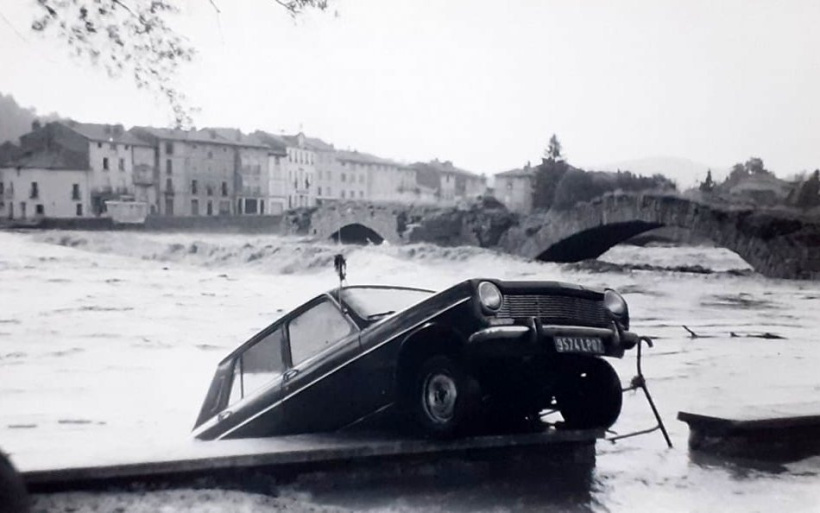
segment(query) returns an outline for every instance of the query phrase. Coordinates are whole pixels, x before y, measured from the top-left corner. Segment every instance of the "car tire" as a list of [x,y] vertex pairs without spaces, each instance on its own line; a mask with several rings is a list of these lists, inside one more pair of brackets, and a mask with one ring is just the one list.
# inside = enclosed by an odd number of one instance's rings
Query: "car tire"
[[467,373],[458,362],[446,356],[438,355],[429,358],[423,362],[416,373],[410,397],[410,412],[416,425],[423,435],[439,438],[451,438],[465,429],[465,421],[474,411],[479,395],[478,382]]
[[621,382],[616,372],[609,363],[600,358],[582,357],[570,357],[561,365],[560,378],[556,384],[555,397],[558,408],[564,419],[564,427],[571,429],[607,429],[616,422],[621,412],[623,397]]

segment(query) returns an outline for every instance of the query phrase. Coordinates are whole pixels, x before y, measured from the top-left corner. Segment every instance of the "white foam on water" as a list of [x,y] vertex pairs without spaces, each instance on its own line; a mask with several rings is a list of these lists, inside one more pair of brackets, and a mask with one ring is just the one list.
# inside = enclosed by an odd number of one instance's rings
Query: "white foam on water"
[[[93,451],[159,450],[173,443],[188,444],[191,428],[217,362],[240,343],[290,309],[337,285],[332,263],[334,253],[345,252],[350,282],[421,286],[439,290],[467,278],[553,279],[621,290],[629,302],[634,331],[656,337],[656,347],[646,352],[645,373],[677,448],[667,451],[659,434],[627,440],[613,446],[599,442],[592,504],[577,504],[579,510],[624,511],[815,511],[820,501],[820,462],[807,460],[781,474],[742,472],[729,467],[711,467],[690,462],[686,447],[688,427],[675,419],[677,412],[809,400],[820,392],[818,329],[820,325],[820,284],[809,282],[773,280],[756,275],[742,276],[649,271],[588,272],[578,268],[526,261],[476,248],[440,248],[428,245],[365,247],[342,247],[295,238],[264,236],[87,232],[0,233],[0,445],[21,466],[52,453],[72,451],[79,457]],[[737,269],[739,259],[719,248],[658,248],[618,247],[607,256],[611,261],[669,266],[707,264],[718,270]],[[82,512],[110,499],[132,501],[125,511],[187,511],[202,498],[200,493],[149,492],[136,499],[101,494],[64,496]],[[208,511],[278,511],[281,505],[248,493],[233,492],[209,502]],[[650,412],[640,396],[628,396],[616,430],[626,431],[653,423]],[[634,354],[613,363],[625,382],[634,374]],[[315,507],[308,497],[286,498],[296,510]],[[405,497],[397,510],[412,511],[424,502]],[[762,339],[745,336],[773,332],[786,339]],[[369,490],[374,506],[384,508],[378,490]],[[691,339],[682,324],[704,337]]]

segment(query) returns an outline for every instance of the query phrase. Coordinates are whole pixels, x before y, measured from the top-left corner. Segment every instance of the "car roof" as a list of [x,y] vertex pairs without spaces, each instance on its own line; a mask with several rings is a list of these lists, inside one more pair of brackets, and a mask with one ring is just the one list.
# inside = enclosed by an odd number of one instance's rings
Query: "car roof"
[[[436,293],[436,291],[427,289],[411,287],[400,286],[384,285],[355,285],[351,286],[345,286],[341,288],[341,290],[364,289],[380,289],[401,290],[405,290],[423,292],[434,294]],[[329,291],[328,290],[328,294],[332,294],[338,291],[340,289],[336,288]]]

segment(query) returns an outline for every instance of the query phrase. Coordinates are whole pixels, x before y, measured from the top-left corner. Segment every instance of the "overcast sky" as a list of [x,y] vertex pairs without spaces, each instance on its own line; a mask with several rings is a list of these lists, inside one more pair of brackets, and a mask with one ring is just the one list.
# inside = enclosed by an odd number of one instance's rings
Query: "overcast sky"
[[[570,162],[585,167],[655,156],[681,157],[720,168],[756,155],[781,176],[820,166],[820,2],[813,0],[548,1],[530,0],[332,0],[330,13],[308,15],[295,22],[272,0],[214,0],[222,12],[218,15],[207,0],[183,0],[184,11],[176,23],[200,53],[185,70],[181,87],[200,109],[194,124],[305,133],[324,138],[342,148],[353,148],[405,161],[447,159],[466,169],[490,174],[539,160],[550,134],[558,134]],[[0,90],[42,113],[53,111],[82,121],[166,125],[171,118],[168,108],[124,79],[112,80],[106,74],[66,55],[65,48],[29,31],[34,0],[0,0],[0,83]],[[684,182],[703,177],[676,177]]]

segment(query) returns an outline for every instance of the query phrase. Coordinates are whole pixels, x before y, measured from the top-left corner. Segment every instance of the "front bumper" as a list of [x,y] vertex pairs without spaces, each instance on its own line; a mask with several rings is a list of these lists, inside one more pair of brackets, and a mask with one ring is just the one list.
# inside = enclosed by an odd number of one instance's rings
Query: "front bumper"
[[518,355],[534,354],[556,352],[555,345],[555,337],[582,337],[597,338],[602,341],[604,349],[602,356],[622,357],[625,351],[633,347],[638,343],[639,335],[629,331],[620,329],[614,322],[611,328],[542,324],[536,319],[530,319],[525,325],[519,324],[500,326],[491,326],[480,330],[471,335],[468,340],[468,345],[471,350],[483,353],[500,353]]

